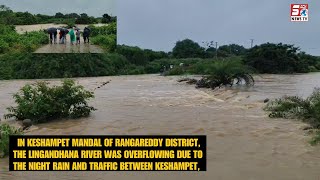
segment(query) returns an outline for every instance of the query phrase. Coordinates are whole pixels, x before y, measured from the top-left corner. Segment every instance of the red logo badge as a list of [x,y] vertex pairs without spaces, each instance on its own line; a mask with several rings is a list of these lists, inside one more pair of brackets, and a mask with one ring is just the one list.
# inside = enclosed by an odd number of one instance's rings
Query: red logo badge
[[291,12],[290,10],[291,21],[295,22],[299,22],[304,21],[302,22],[308,21],[309,13],[308,8],[308,4],[291,4]]

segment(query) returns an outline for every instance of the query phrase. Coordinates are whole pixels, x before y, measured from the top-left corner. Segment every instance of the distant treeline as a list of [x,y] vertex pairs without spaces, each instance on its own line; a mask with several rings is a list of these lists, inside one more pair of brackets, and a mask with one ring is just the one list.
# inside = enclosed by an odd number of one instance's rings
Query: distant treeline
[[[155,52],[151,50],[144,50],[137,47],[121,46],[117,46],[117,52],[125,56],[128,60],[130,62],[136,65],[143,66],[150,66],[154,60],[166,60],[166,62],[176,64],[185,63],[189,63],[188,59],[216,60],[223,59],[239,59],[242,63],[251,67],[258,73],[269,73],[273,74],[284,73],[303,73],[320,71],[320,58],[315,56],[309,55],[293,45],[267,43],[255,46],[252,48],[248,49],[240,45],[234,44],[220,46],[216,49],[210,45],[206,47],[202,47],[197,43],[189,39],[178,41],[172,51],[168,53],[162,52]],[[167,68],[170,64],[166,64]]]
[[[174,68],[167,75],[196,74],[210,74],[212,69],[210,68],[216,61],[223,60],[227,61],[231,60],[240,62],[245,65],[252,68],[257,73],[304,73],[320,70],[320,58],[306,54],[302,52],[298,52],[298,49],[291,45],[266,43],[249,49],[240,54],[232,53],[233,50],[224,53],[216,59],[215,55],[208,53],[203,54],[197,57],[186,57],[182,54],[186,53],[180,45],[186,43],[177,43],[177,46],[169,53],[141,49],[137,47],[118,45],[115,52],[107,54],[52,54],[8,53],[0,55],[0,79],[30,79],[53,78],[76,77],[91,77],[100,76],[123,75],[152,74],[162,71],[164,66],[168,67],[173,64]],[[225,47],[240,47],[242,46],[227,45]],[[192,53],[190,48],[186,48]],[[190,40],[185,41],[190,43]]]
[[[171,52],[161,52],[123,45],[117,45],[117,22],[112,22],[108,26],[100,27],[95,27],[91,26],[92,34],[92,42],[102,47],[111,54],[45,54],[41,55],[31,54],[35,50],[42,45],[48,43],[48,37],[43,31],[18,34],[10,23],[0,24],[0,79],[37,78],[85,77],[92,76],[123,75],[157,73],[169,69],[170,65],[174,66],[168,74],[172,75],[187,74],[207,74],[211,72],[210,67],[214,61],[222,60],[236,60],[251,68],[257,73],[283,74],[296,73],[304,73],[320,71],[320,58],[307,54],[294,45],[267,43],[255,46],[249,49],[237,44],[232,44],[220,46],[216,48],[212,42],[207,43],[205,47],[201,46],[196,42],[189,39],[178,41]],[[17,15],[5,6],[1,6],[0,15],[0,21],[6,19],[6,14]],[[74,15],[65,15],[57,13],[57,17],[70,17]]]
[[77,13],[63,14],[59,12],[52,16],[40,14],[35,15],[28,12],[13,12],[10,8],[5,6],[6,5],[0,5],[0,24],[15,25],[28,25],[35,24],[54,23],[59,24],[61,23],[70,25],[75,24],[84,24],[105,23],[109,23],[116,22],[116,18],[115,16],[111,16],[108,14],[104,14],[100,17],[96,18],[88,15],[86,13],[78,14]]

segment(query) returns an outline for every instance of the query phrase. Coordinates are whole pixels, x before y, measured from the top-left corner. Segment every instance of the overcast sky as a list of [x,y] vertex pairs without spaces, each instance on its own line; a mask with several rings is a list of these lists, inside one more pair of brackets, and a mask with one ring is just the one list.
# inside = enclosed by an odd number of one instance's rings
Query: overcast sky
[[11,8],[12,10],[17,11],[25,12],[27,11],[34,14],[40,14],[55,15],[55,13],[60,12],[64,14],[68,13],[72,13],[74,12],[79,14],[82,13],[86,13],[91,16],[100,17],[104,14],[107,13],[112,15],[116,15],[116,0],[0,0],[0,5],[5,5]]
[[[176,41],[188,38],[197,41],[201,45],[201,41],[217,41],[220,45],[234,43],[240,44],[246,47],[250,47],[250,39],[254,39],[254,44],[258,44],[266,42],[282,42],[291,44],[295,44],[307,52],[316,55],[320,55],[320,1],[310,0],[299,1],[295,0],[200,0],[117,0],[118,28],[118,44],[136,45],[142,48],[147,48],[156,50],[171,51],[174,46]],[[290,4],[295,2],[302,2],[309,3],[309,22],[290,22]]]

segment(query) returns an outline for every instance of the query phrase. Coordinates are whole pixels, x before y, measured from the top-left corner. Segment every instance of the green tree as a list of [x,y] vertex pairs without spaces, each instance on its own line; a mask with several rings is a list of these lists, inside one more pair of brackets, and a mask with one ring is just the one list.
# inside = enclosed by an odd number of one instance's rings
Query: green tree
[[80,13],[80,17],[76,19],[75,23],[78,24],[91,24],[96,22],[96,21],[94,17],[89,17],[86,13],[82,13],[81,15]]
[[253,67],[261,73],[296,73],[294,72],[301,73],[308,72],[308,63],[302,59],[298,57],[299,48],[293,46],[295,45],[281,44],[266,43],[259,46],[256,46],[249,50],[244,61],[249,66]]
[[65,18],[71,18],[75,19],[76,18],[81,18],[79,17],[81,16],[76,13],[69,13],[71,14],[67,14],[66,13]]
[[[218,49],[218,53],[219,53],[219,50],[222,55],[231,56],[236,56],[245,55],[245,54],[247,50],[247,49],[240,45],[235,44],[231,44],[229,45],[224,45],[219,47]],[[222,57],[224,56],[219,56]]]
[[103,15],[102,23],[110,23],[112,19],[112,17],[110,15],[106,14]]
[[8,7],[4,5],[0,5],[0,11],[10,11],[12,10]]
[[59,12],[55,14],[55,18],[65,18],[64,14],[63,14]]
[[178,41],[173,49],[172,53],[175,58],[191,58],[200,57],[204,57],[205,53],[205,49],[202,47],[197,43],[189,39],[186,39],[182,41]]

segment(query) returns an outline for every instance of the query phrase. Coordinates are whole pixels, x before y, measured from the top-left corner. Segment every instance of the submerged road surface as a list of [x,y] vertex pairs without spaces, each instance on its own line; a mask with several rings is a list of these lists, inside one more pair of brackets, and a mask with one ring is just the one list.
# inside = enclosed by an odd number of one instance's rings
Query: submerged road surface
[[46,45],[40,48],[33,53],[104,53],[104,51],[99,47],[95,45],[87,44],[75,45],[67,44],[67,45],[51,44],[53,45],[49,44],[51,45]]
[[58,44],[49,44],[42,47],[36,50],[34,53],[104,53],[104,50],[98,46],[86,43],[87,44],[84,44],[83,37],[81,37],[80,44],[77,44],[71,45],[70,41],[70,37],[71,36],[67,35],[67,43],[63,44],[59,44],[58,41],[57,42]]

